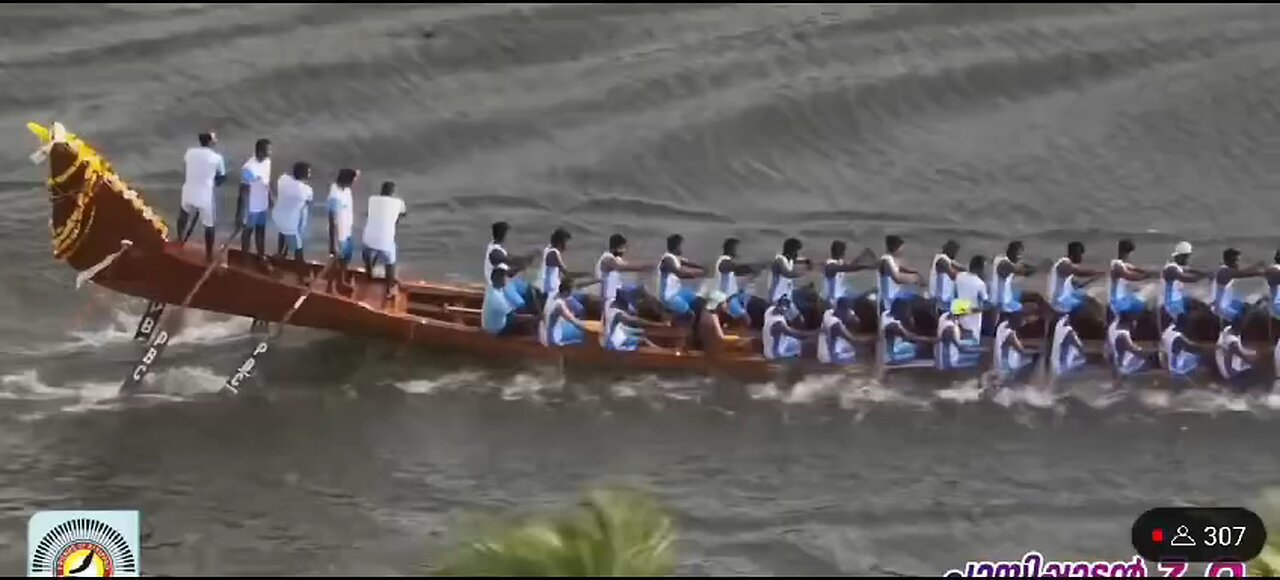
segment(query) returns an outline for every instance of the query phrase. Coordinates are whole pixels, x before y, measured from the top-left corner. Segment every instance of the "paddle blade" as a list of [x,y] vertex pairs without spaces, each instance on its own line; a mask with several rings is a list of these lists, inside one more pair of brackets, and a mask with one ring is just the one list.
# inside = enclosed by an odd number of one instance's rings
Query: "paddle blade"
[[140,342],[148,342],[158,322],[166,307],[164,302],[149,302],[147,309],[141,318],[135,331],[134,340]]
[[150,371],[153,364],[161,355],[167,346],[171,337],[167,330],[161,329],[156,332],[154,339],[149,344],[143,356],[132,372],[127,375],[120,387],[119,393],[132,393],[136,392],[142,381]]
[[269,341],[265,339],[258,343],[251,355],[238,367],[236,371],[224,384],[223,389],[231,392],[234,394],[238,394],[242,385],[250,378],[258,363],[258,358],[269,350]]

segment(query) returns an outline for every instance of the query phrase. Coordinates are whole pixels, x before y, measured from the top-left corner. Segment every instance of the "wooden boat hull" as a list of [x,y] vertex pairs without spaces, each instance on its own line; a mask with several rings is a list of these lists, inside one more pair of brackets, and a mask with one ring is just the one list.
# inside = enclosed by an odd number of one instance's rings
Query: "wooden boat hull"
[[[313,292],[289,321],[294,325],[495,357],[589,364],[642,371],[686,371],[725,375],[748,380],[765,380],[773,377],[779,366],[763,359],[747,328],[735,331],[748,336],[746,344],[709,342],[704,350],[689,349],[679,330],[652,332],[652,337],[675,348],[619,353],[602,349],[593,335],[584,345],[564,348],[546,348],[532,336],[493,337],[479,329],[478,312],[484,296],[478,284],[442,284],[423,281],[403,282],[391,303],[383,304],[384,284],[361,271],[355,274],[354,291],[348,294],[325,292],[325,280],[312,280]],[[54,256],[80,272],[96,267],[118,252],[118,256],[92,278],[94,282],[123,294],[170,304],[180,304],[205,270],[203,246],[169,243],[167,226],[99,155],[77,138],[46,140],[50,174],[51,230],[54,240]],[[301,275],[318,273],[324,265],[270,259],[271,272],[264,271],[253,257],[231,249],[225,267],[218,268],[196,292],[189,306],[202,310],[278,322],[301,294]],[[1218,324],[1207,311],[1196,313],[1192,335],[1202,340],[1214,340]],[[1105,323],[1097,314],[1077,320],[1077,329],[1086,340],[1101,340]],[[1266,319],[1249,321],[1246,338],[1263,346],[1273,344]],[[866,332],[874,329],[875,311],[872,302],[863,300],[856,306]],[[926,306],[914,317],[918,333],[932,333],[934,321]],[[1137,329],[1138,340],[1156,340],[1154,318]],[[1030,340],[1043,336],[1043,321],[1036,320],[1020,332]],[[1042,299],[1029,291],[1023,299],[1030,309],[1044,311]],[[805,370],[828,370],[837,368],[813,362],[799,365]],[[133,244],[121,252],[124,239]],[[807,314],[810,321],[821,319],[813,313]]]

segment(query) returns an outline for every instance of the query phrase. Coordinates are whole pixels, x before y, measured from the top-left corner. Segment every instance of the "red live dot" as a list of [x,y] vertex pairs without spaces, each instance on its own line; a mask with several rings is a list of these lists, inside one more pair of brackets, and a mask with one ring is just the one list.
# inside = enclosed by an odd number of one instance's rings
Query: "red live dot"
[[1153,542],[1158,544],[1163,542],[1164,538],[1164,534],[1162,529],[1156,528],[1151,533],[1151,537]]

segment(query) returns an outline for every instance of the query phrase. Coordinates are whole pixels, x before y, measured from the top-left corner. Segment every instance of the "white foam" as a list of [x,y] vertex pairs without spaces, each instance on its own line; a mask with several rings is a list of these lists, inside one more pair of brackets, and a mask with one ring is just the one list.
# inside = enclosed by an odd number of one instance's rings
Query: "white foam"
[[[38,401],[66,401],[57,411],[68,413],[118,409],[127,406],[136,406],[141,402],[167,402],[191,400],[195,395],[213,393],[220,390],[224,379],[208,368],[180,367],[151,374],[143,383],[142,392],[129,397],[118,397],[120,383],[116,381],[75,381],[59,385],[46,383],[34,368],[0,377],[0,399]],[[24,417],[28,421],[46,417],[51,413],[35,413]]]
[[[110,320],[102,327],[91,330],[72,330],[68,333],[74,340],[26,349],[16,349],[11,353],[24,356],[55,356],[95,350],[114,345],[121,345],[131,343],[141,314],[121,309],[114,309]],[[185,319],[179,331],[170,342],[171,345],[188,344],[218,344],[241,339],[249,334],[252,320],[248,318],[215,314],[187,308],[184,315]],[[178,307],[170,305],[166,310],[165,318],[178,315]]]

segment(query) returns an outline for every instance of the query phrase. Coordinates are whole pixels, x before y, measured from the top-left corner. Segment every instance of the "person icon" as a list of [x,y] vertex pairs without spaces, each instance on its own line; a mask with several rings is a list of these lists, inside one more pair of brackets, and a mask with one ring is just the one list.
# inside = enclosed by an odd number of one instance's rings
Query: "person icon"
[[1176,535],[1170,542],[1170,546],[1175,547],[1196,547],[1197,545],[1194,539],[1189,536],[1188,527],[1183,524],[1176,529]]

